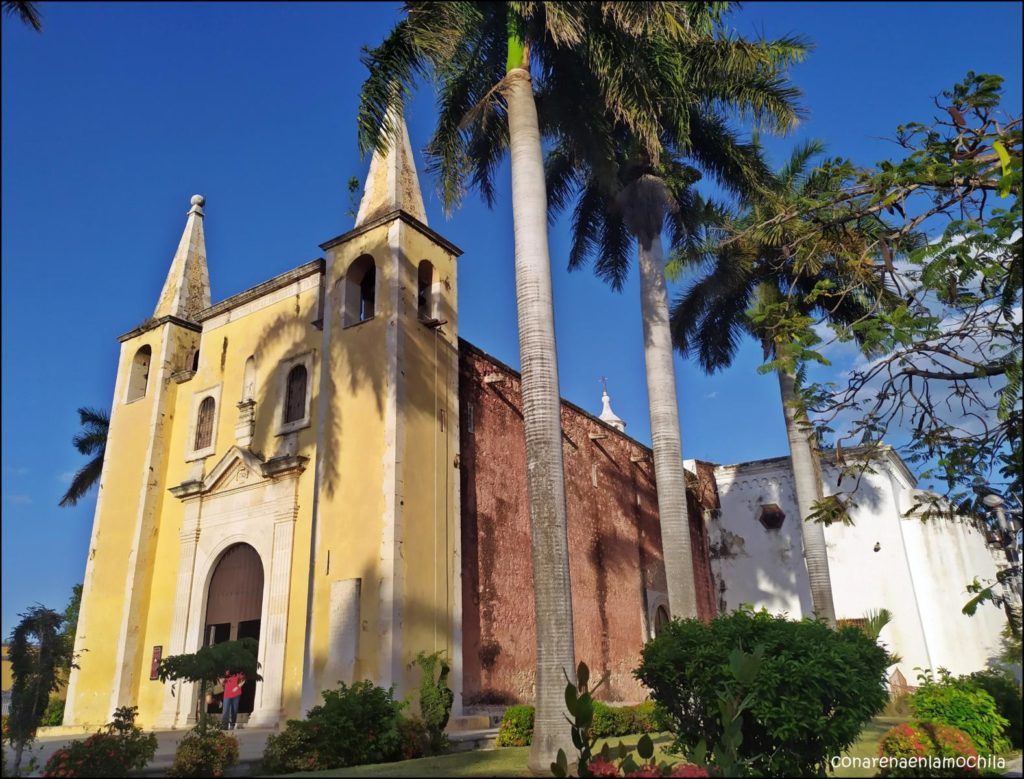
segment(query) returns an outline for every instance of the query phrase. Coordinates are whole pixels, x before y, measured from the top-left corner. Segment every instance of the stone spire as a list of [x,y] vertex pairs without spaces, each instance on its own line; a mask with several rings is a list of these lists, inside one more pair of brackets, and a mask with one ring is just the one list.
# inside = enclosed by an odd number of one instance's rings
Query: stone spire
[[427,220],[406,125],[401,115],[393,114],[396,131],[386,155],[374,151],[355,223],[356,228],[395,210],[401,210],[425,224]]
[[187,215],[186,225],[174,257],[154,313],[154,319],[169,315],[192,321],[198,312],[210,306],[211,301],[203,225],[205,197],[197,194],[191,198],[191,207]]
[[610,403],[610,398],[605,388],[602,394],[603,410],[598,418],[617,429],[624,432],[626,423],[621,419],[612,411]]

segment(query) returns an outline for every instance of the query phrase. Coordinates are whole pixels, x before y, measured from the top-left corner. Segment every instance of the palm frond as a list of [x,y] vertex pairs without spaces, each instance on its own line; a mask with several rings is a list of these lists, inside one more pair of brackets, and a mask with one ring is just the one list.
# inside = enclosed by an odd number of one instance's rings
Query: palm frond
[[101,475],[104,457],[100,454],[92,459],[75,474],[67,491],[58,504],[62,507],[75,506],[84,496],[99,480]]
[[19,17],[22,22],[31,27],[38,32],[42,31],[41,13],[36,6],[36,3],[28,0],[2,0],[2,6],[5,14]]

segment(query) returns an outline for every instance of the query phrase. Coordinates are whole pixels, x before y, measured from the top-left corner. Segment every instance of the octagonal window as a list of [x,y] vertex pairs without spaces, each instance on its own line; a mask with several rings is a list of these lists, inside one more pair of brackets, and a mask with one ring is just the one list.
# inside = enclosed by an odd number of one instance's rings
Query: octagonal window
[[779,505],[773,504],[764,504],[760,506],[758,518],[759,522],[768,530],[776,530],[780,529],[786,516]]

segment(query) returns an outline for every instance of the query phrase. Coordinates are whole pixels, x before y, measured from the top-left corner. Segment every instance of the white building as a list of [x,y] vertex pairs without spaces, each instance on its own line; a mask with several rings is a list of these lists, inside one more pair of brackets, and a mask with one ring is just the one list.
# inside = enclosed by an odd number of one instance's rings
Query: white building
[[[898,455],[887,446],[870,472],[864,474],[853,495],[852,526],[835,524],[825,528],[830,573],[837,619],[862,619],[870,609],[889,608],[895,619],[882,631],[881,640],[903,659],[896,667],[911,685],[916,682],[917,668],[946,668],[958,675],[982,669],[999,651],[1001,630],[1006,621],[1002,611],[991,604],[982,605],[972,617],[961,612],[970,595],[965,588],[976,578],[992,580],[1004,559],[1000,550],[988,546],[985,533],[969,520],[929,519],[903,515],[915,505],[916,480]],[[715,467],[721,510],[711,516],[708,528],[713,570],[719,591],[719,612],[731,610],[745,604],[798,618],[811,615],[811,601],[789,457]],[[836,469],[826,465],[823,470],[825,494],[836,492]]]

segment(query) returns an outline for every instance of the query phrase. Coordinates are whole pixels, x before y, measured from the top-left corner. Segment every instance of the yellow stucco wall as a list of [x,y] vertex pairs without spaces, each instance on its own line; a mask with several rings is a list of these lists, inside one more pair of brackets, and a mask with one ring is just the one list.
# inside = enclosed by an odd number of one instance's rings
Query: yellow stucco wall
[[[156,645],[168,655],[177,594],[185,504],[168,489],[207,476],[235,444],[246,361],[252,355],[256,362],[255,427],[250,450],[265,460],[280,454],[288,441],[309,462],[299,477],[287,614],[282,704],[285,718],[301,715],[306,619],[314,504],[318,511],[312,623],[312,677],[319,688],[336,682],[320,678],[329,653],[330,584],[338,580],[361,579],[356,677],[398,682],[400,694],[417,687],[419,675],[411,663],[418,651],[446,650],[452,657],[453,615],[458,594],[458,432],[455,256],[424,233],[396,219],[352,236],[331,248],[322,285],[295,281],[287,296],[278,289],[254,300],[241,300],[230,315],[202,315],[202,334],[170,321],[134,334],[122,343],[110,432],[81,609],[78,646],[85,651],[72,684],[69,726],[88,729],[108,721],[114,702],[139,706],[138,724],[152,728],[166,701],[165,685],[149,679],[150,657]],[[310,424],[287,439],[277,434],[284,385],[282,361],[311,352]],[[377,275],[374,318],[347,328],[342,325],[342,281],[350,263],[365,253],[374,257]],[[202,460],[188,460],[198,393],[219,386],[214,453]],[[436,316],[448,324],[431,328],[417,319],[417,265],[426,258],[435,268]],[[395,581],[398,618],[391,679],[383,657],[382,585]],[[145,344],[154,350],[146,397],[127,404],[123,399],[134,355]],[[120,696],[115,695],[128,593],[134,593]],[[197,344],[200,358],[194,375],[181,380]],[[381,543],[391,526],[397,527],[397,544]],[[326,335],[312,323],[322,314],[328,329]],[[271,573],[264,562],[264,598]],[[202,619],[196,604],[189,620]]]
[[[255,428],[251,449],[269,459],[279,453],[283,438],[277,435],[277,413],[283,401],[282,361],[312,351],[310,426],[297,432],[297,454],[309,457],[309,464],[299,478],[299,509],[296,522],[289,601],[284,684],[286,709],[296,709],[302,674],[302,649],[306,603],[306,578],[313,493],[321,332],[311,324],[317,317],[318,290],[314,287],[211,329],[205,324],[200,343],[198,369],[192,378],[178,386],[173,431],[168,440],[169,448],[167,486],[174,486],[196,476],[196,462],[185,460],[193,432],[194,396],[220,384],[220,401],[216,418],[215,453],[204,459],[203,475],[210,472],[236,442],[237,404],[243,397],[244,368],[248,357],[254,356],[256,367],[256,405]],[[183,503],[165,491],[163,516],[154,567],[153,584],[138,689],[139,721],[152,723],[164,702],[164,684],[149,679],[149,664],[153,646],[168,647],[178,576],[180,532],[184,515]],[[264,591],[271,573],[264,566]]]

